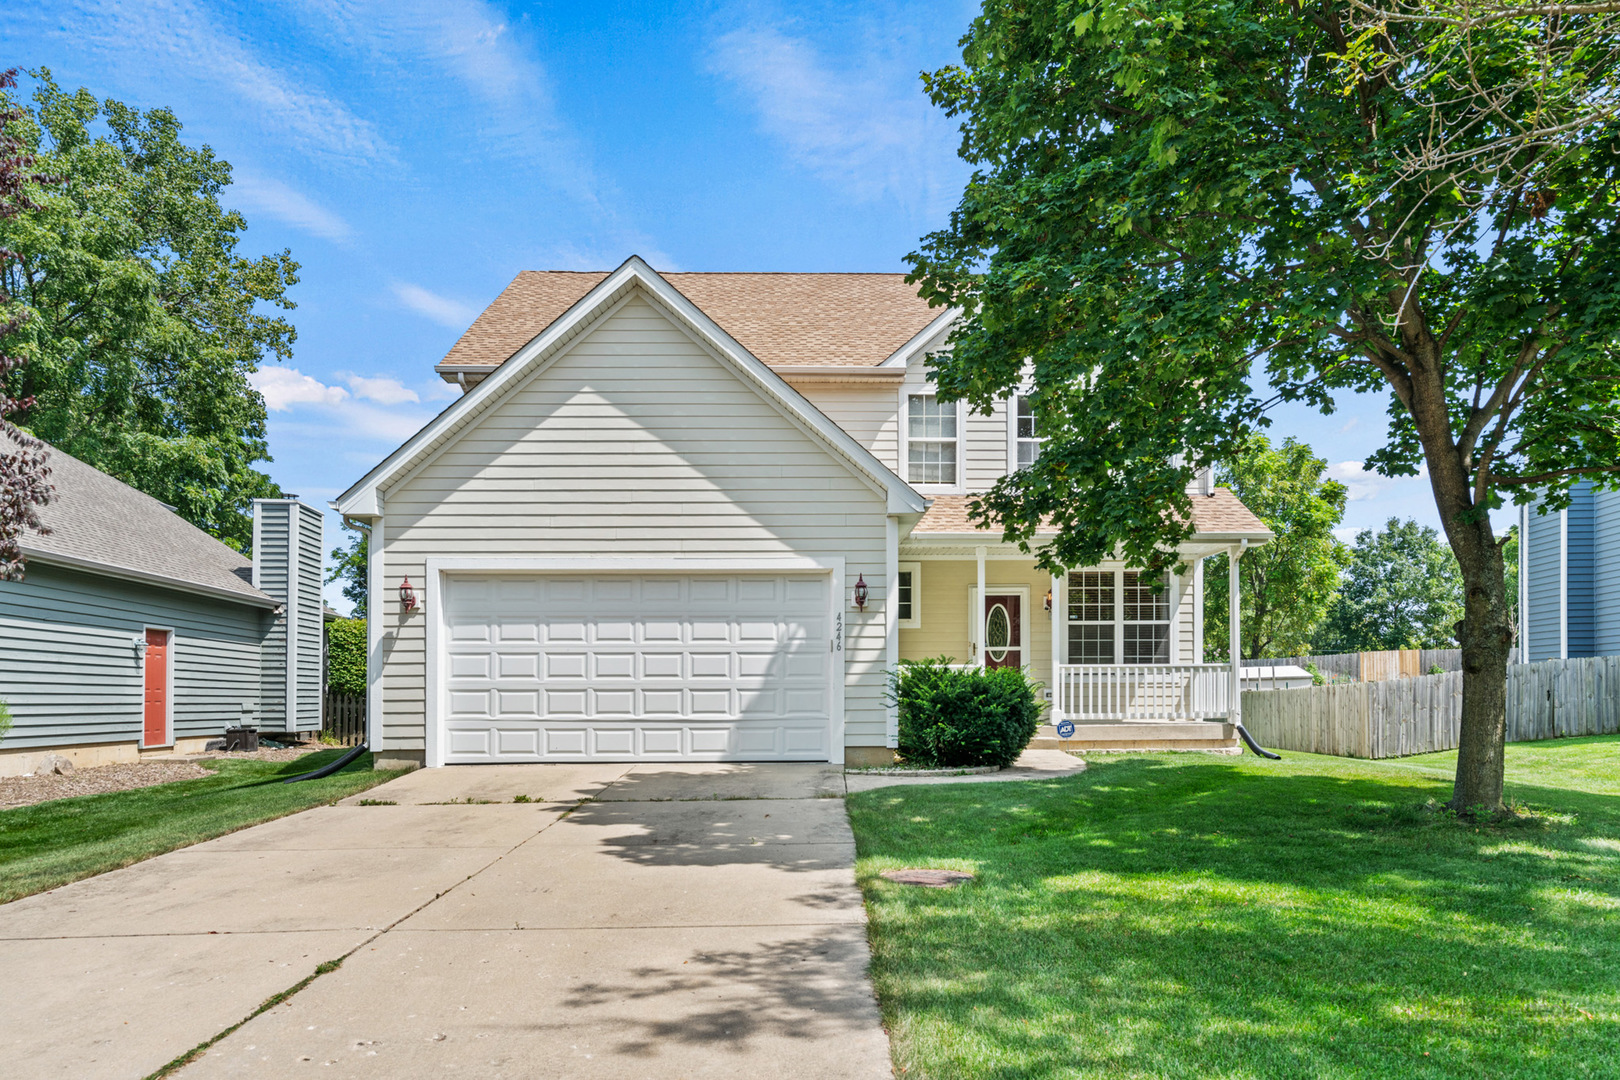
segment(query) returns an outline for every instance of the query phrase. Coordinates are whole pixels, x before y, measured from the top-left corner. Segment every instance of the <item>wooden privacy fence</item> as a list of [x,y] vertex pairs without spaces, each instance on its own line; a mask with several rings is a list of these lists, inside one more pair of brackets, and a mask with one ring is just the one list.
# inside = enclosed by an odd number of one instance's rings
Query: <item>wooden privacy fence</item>
[[[1242,723],[1260,744],[1269,748],[1374,759],[1409,755],[1457,748],[1460,724],[1463,674],[1458,671],[1379,682],[1361,682],[1281,690],[1245,691],[1242,696]],[[1507,680],[1507,741],[1523,741],[1620,732],[1620,656],[1509,665]]]
[[356,746],[363,742],[366,736],[366,702],[364,696],[344,693],[328,688],[324,697],[322,737],[347,746]]
[[1426,675],[1437,667],[1446,672],[1461,671],[1461,649],[1402,649],[1349,653],[1309,655],[1278,658],[1244,659],[1244,666],[1314,666],[1325,678],[1369,682]]

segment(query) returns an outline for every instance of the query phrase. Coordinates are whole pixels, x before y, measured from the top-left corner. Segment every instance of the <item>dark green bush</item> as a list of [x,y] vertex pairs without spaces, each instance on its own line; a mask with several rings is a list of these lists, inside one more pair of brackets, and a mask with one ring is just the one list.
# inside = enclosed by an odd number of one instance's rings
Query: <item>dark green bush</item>
[[903,662],[890,675],[892,699],[899,705],[899,756],[906,764],[924,767],[1008,766],[1028,745],[1040,722],[1037,687],[1020,668],[980,669],[955,669],[947,657]]
[[366,621],[362,619],[338,619],[328,625],[328,686],[342,693],[359,695],[366,693],[367,655]]

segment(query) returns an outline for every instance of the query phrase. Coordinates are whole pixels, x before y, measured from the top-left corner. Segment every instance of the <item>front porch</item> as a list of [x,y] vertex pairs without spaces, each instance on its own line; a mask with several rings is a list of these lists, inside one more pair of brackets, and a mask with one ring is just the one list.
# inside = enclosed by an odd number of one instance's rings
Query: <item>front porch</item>
[[[1240,671],[1237,663],[1203,663],[1203,559],[1228,552],[1233,575],[1249,536],[1196,536],[1181,552],[1188,570],[1155,581],[1116,562],[1054,575],[1036,568],[1034,559],[1009,543],[986,543],[986,532],[963,532],[960,517],[952,514],[950,533],[918,527],[900,545],[899,659],[946,656],[966,665],[1023,666],[1043,688],[1049,715],[1030,747],[1062,750],[1239,749]],[[1234,603],[1228,613],[1232,657],[1238,655],[1238,613]]]

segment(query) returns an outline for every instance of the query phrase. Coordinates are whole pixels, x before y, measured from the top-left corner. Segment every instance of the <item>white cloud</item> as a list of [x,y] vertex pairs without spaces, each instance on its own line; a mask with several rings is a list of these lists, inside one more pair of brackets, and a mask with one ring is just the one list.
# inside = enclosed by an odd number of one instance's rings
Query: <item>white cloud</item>
[[214,6],[177,0],[80,0],[53,9],[52,30],[105,67],[131,73],[136,69],[149,78],[154,66],[168,78],[189,77],[229,94],[251,110],[256,122],[279,134],[286,144],[301,151],[364,161],[392,159],[395,152],[370,122],[358,116],[344,103],[319,90],[317,73],[293,69],[283,60],[261,57],[239,33],[216,20]]
[[409,403],[420,403],[421,398],[417,392],[405,386],[398,380],[388,377],[366,377],[352,374],[345,376],[344,380],[350,390],[356,397],[372,401],[387,406]]
[[765,132],[785,146],[790,158],[861,202],[888,197],[906,205],[936,212],[955,197],[964,168],[954,163],[958,137],[950,124],[924,97],[913,62],[875,50],[856,53],[857,64],[836,67],[828,63],[811,41],[781,32],[776,19],[728,31],[714,42],[708,66],[747,94]]
[[239,173],[226,193],[226,202],[236,202],[244,210],[257,210],[315,236],[341,243],[352,239],[353,231],[345,221],[297,191],[278,181]]
[[1391,483],[1391,479],[1365,469],[1362,461],[1345,461],[1330,465],[1326,471],[1326,476],[1347,486],[1349,501],[1360,501],[1374,498]]
[[414,284],[397,282],[392,287],[395,296],[405,307],[435,322],[453,329],[465,329],[479,313],[475,307],[440,295]]
[[277,412],[288,410],[298,405],[338,405],[351,396],[343,387],[325,385],[316,379],[293,368],[263,367],[249,375],[249,381],[264,397],[268,410]]

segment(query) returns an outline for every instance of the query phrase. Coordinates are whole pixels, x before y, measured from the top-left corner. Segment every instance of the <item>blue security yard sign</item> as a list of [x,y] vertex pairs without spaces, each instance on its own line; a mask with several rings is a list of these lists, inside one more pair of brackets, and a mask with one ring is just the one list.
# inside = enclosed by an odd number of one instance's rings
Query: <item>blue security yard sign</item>
[[1056,726],[1057,735],[1061,738],[1066,739],[1072,737],[1075,731],[1075,726],[1073,721],[1065,720],[1058,723]]

